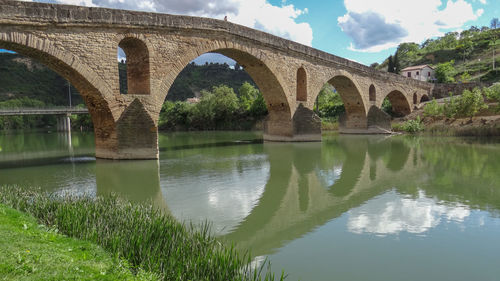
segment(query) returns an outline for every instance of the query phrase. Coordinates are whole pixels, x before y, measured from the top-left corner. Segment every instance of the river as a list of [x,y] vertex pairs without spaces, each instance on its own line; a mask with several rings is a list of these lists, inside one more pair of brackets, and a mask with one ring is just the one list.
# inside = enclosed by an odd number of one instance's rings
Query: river
[[324,134],[322,143],[262,143],[262,134],[250,132],[198,132],[159,134],[160,161],[108,161],[94,158],[93,134],[87,133],[55,133],[25,132],[0,135],[0,185],[35,186],[56,194],[87,194],[93,196],[115,193],[134,201],[152,204],[182,221],[211,222],[214,232],[223,239],[236,243],[241,249],[250,249],[255,263],[260,265],[267,257],[276,273],[283,269],[288,275],[287,280],[350,280],[500,280],[500,140],[397,136],[355,136]]

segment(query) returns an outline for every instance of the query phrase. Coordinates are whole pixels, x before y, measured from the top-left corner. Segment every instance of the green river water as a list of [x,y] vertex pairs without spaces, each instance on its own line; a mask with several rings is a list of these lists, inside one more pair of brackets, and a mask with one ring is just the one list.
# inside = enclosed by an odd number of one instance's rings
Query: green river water
[[261,264],[267,257],[276,271],[286,270],[289,280],[487,280],[500,280],[500,139],[487,140],[404,136],[351,136],[324,134],[322,143],[262,143],[262,134],[249,132],[203,132],[159,134],[160,161],[114,161],[94,159],[93,134],[78,133],[68,134],[25,132],[0,135],[0,185],[36,186],[53,193],[102,195],[113,192],[134,201],[151,203],[182,221],[211,222],[215,233],[225,239],[236,242],[239,247],[251,250],[255,264]]

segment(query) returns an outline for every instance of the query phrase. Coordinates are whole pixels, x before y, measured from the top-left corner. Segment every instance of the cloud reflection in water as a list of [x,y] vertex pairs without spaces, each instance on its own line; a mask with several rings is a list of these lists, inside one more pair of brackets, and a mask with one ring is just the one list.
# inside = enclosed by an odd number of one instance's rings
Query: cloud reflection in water
[[466,206],[456,203],[447,204],[434,198],[430,198],[426,196],[424,191],[419,191],[417,198],[402,195],[393,190],[371,200],[365,203],[363,206],[353,209],[349,212],[348,231],[359,234],[364,233],[371,233],[380,235],[397,234],[401,232],[405,232],[417,234],[421,234],[438,225],[444,220],[448,221],[461,222],[471,214],[470,209]]

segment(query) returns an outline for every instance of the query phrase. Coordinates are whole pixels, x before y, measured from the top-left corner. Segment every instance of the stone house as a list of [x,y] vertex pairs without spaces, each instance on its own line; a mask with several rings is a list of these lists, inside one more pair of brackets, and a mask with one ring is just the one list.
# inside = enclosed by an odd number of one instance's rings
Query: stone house
[[431,82],[435,80],[435,70],[431,67],[428,65],[420,65],[416,66],[412,66],[405,68],[401,70],[401,74],[406,77],[413,78],[422,81],[426,81]]

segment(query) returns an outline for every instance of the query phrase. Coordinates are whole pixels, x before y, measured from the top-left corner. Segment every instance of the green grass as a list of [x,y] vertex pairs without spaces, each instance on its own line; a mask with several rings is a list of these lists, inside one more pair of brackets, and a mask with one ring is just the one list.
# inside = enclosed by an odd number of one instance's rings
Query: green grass
[[157,280],[154,276],[142,272],[136,276],[132,274],[124,260],[113,258],[101,248],[94,244],[61,235],[56,230],[39,225],[34,217],[28,215],[0,204],[0,280]]
[[321,122],[321,126],[322,130],[327,131],[334,131],[338,130],[339,126],[338,119],[336,118],[322,118]]
[[112,196],[103,198],[77,197],[57,197],[36,191],[13,186],[2,186],[0,190],[0,202],[19,210],[30,214],[37,218],[39,222],[50,227],[56,227],[62,234],[96,243],[112,254],[124,259],[134,268],[141,268],[148,272],[153,272],[165,280],[275,280],[269,267],[265,273],[256,272],[264,268],[252,269],[250,255],[237,252],[233,246],[229,246],[212,236],[208,225],[198,226],[188,226],[180,223],[170,216],[162,214],[151,206],[135,205]]

